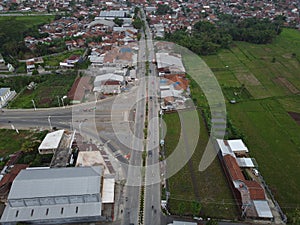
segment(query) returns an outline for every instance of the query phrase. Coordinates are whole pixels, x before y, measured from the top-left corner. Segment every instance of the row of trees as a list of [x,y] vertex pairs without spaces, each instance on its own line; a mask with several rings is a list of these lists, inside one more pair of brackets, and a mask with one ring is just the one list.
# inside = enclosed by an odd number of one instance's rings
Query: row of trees
[[174,13],[170,6],[165,4],[158,4],[157,7],[156,14],[159,15],[172,14]]
[[242,20],[235,16],[229,15],[220,15],[220,21],[216,24],[220,29],[232,36],[233,40],[251,42],[249,43],[264,44],[271,43],[276,36],[280,34],[282,30],[281,28],[286,18],[282,16],[277,16],[272,22],[268,19],[249,18]]
[[259,44],[271,43],[276,36],[280,34],[284,18],[280,16],[273,21],[266,19],[248,18],[250,19],[240,20],[234,16],[226,15],[221,15],[218,23],[214,24],[204,21],[197,22],[190,31],[185,28],[183,28],[172,33],[167,33],[164,38],[168,41],[174,42],[180,45],[188,48],[194,52],[201,55],[213,54],[222,48],[229,48],[232,41],[244,41]]

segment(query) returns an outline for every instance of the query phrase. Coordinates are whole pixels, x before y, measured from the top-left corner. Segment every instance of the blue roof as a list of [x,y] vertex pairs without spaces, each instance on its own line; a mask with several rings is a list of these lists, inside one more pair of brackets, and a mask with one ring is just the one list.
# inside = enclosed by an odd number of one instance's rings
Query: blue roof
[[129,52],[133,51],[129,48],[121,48],[120,51],[120,53],[123,53]]

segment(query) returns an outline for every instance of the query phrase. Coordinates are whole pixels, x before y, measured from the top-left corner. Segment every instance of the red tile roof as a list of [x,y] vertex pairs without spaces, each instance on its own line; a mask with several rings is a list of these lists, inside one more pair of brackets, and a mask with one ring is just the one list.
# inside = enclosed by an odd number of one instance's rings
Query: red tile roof
[[118,81],[111,80],[107,80],[102,83],[104,85],[120,85],[120,82]]
[[226,155],[223,157],[227,168],[232,180],[233,181],[238,180],[243,181],[249,192],[250,198],[252,200],[264,200],[266,199],[265,194],[265,192],[262,186],[256,181],[250,181],[245,179],[244,175],[243,175],[239,166],[236,160],[233,156],[229,155]]
[[254,200],[265,200],[265,192],[261,185],[258,182],[254,181],[249,181],[245,180],[244,182],[248,188],[250,195],[251,199]]
[[245,180],[244,175],[243,175],[239,166],[236,160],[233,156],[229,155],[226,155],[223,157],[229,173],[231,177],[232,181],[237,180],[241,180],[241,181]]
[[189,81],[182,76],[180,75],[165,75],[165,79],[166,78],[172,81],[173,82],[178,84],[179,85],[175,86],[175,89],[182,89],[186,90],[189,84]]
[[73,84],[71,88],[71,89],[68,94],[68,98],[72,100],[77,100],[81,101],[82,100],[84,96],[85,90],[87,90],[91,91],[92,88],[90,84],[89,85],[90,77],[85,77],[77,78]]
[[0,182],[0,188],[3,188],[3,186],[10,185],[11,185],[15,178],[19,173],[22,169],[24,169],[28,167],[28,165],[24,164],[15,164],[12,168],[10,172],[4,175]]

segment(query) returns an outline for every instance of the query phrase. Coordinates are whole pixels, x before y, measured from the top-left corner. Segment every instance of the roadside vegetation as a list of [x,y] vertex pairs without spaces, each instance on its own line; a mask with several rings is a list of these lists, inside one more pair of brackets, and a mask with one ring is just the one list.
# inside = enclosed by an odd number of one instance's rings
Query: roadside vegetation
[[[60,106],[62,106],[61,98],[67,94],[77,76],[77,72],[73,71],[69,71],[65,74],[60,74],[44,75],[32,76],[28,77],[26,76],[18,77],[14,77],[4,78],[0,79],[0,87],[10,86],[12,89],[16,90],[18,94],[14,100],[8,104],[8,108],[33,108],[33,104],[32,100],[34,100],[36,107],[39,108],[55,107],[59,106],[58,99],[59,97],[60,101]],[[32,81],[36,83],[36,88],[28,91],[27,86]],[[64,99],[64,103],[66,106],[69,102],[68,99]]]

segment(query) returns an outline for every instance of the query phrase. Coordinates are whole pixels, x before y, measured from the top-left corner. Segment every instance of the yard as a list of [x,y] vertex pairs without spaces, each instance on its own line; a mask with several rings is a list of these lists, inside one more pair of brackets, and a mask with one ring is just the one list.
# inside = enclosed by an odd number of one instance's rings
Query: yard
[[0,170],[9,159],[9,155],[17,152],[22,151],[23,153],[19,159],[18,158],[17,164],[28,164],[32,167],[49,166],[52,158],[53,154],[40,155],[38,152],[38,147],[45,136],[48,132],[47,130],[43,131],[21,130],[17,134],[15,130],[0,129],[0,159],[1,157],[0,166]]
[[[40,80],[37,84],[36,88],[33,90],[26,90],[26,86],[30,83],[24,84],[23,88],[16,98],[9,104],[9,108],[33,108],[33,104],[32,100],[34,100],[36,107],[39,108],[55,107],[59,106],[58,99],[60,99],[67,94],[71,87],[74,81],[77,76],[77,72],[70,71],[66,74],[44,75],[40,76]],[[68,103],[68,99],[65,99],[64,102],[66,104]],[[12,79],[14,78],[9,78]]]
[[82,55],[84,53],[84,49],[77,49],[79,50],[67,51],[60,53],[58,53],[54,55],[48,56],[43,57],[45,66],[55,67],[59,67],[59,63],[64,61],[64,60],[68,58],[72,55]]
[[26,150],[28,142],[29,143],[31,143],[35,141],[38,143],[42,140],[47,132],[46,131],[40,132],[35,132],[28,130],[19,130],[19,135],[15,130],[5,129],[0,129],[0,158],[21,150]]

